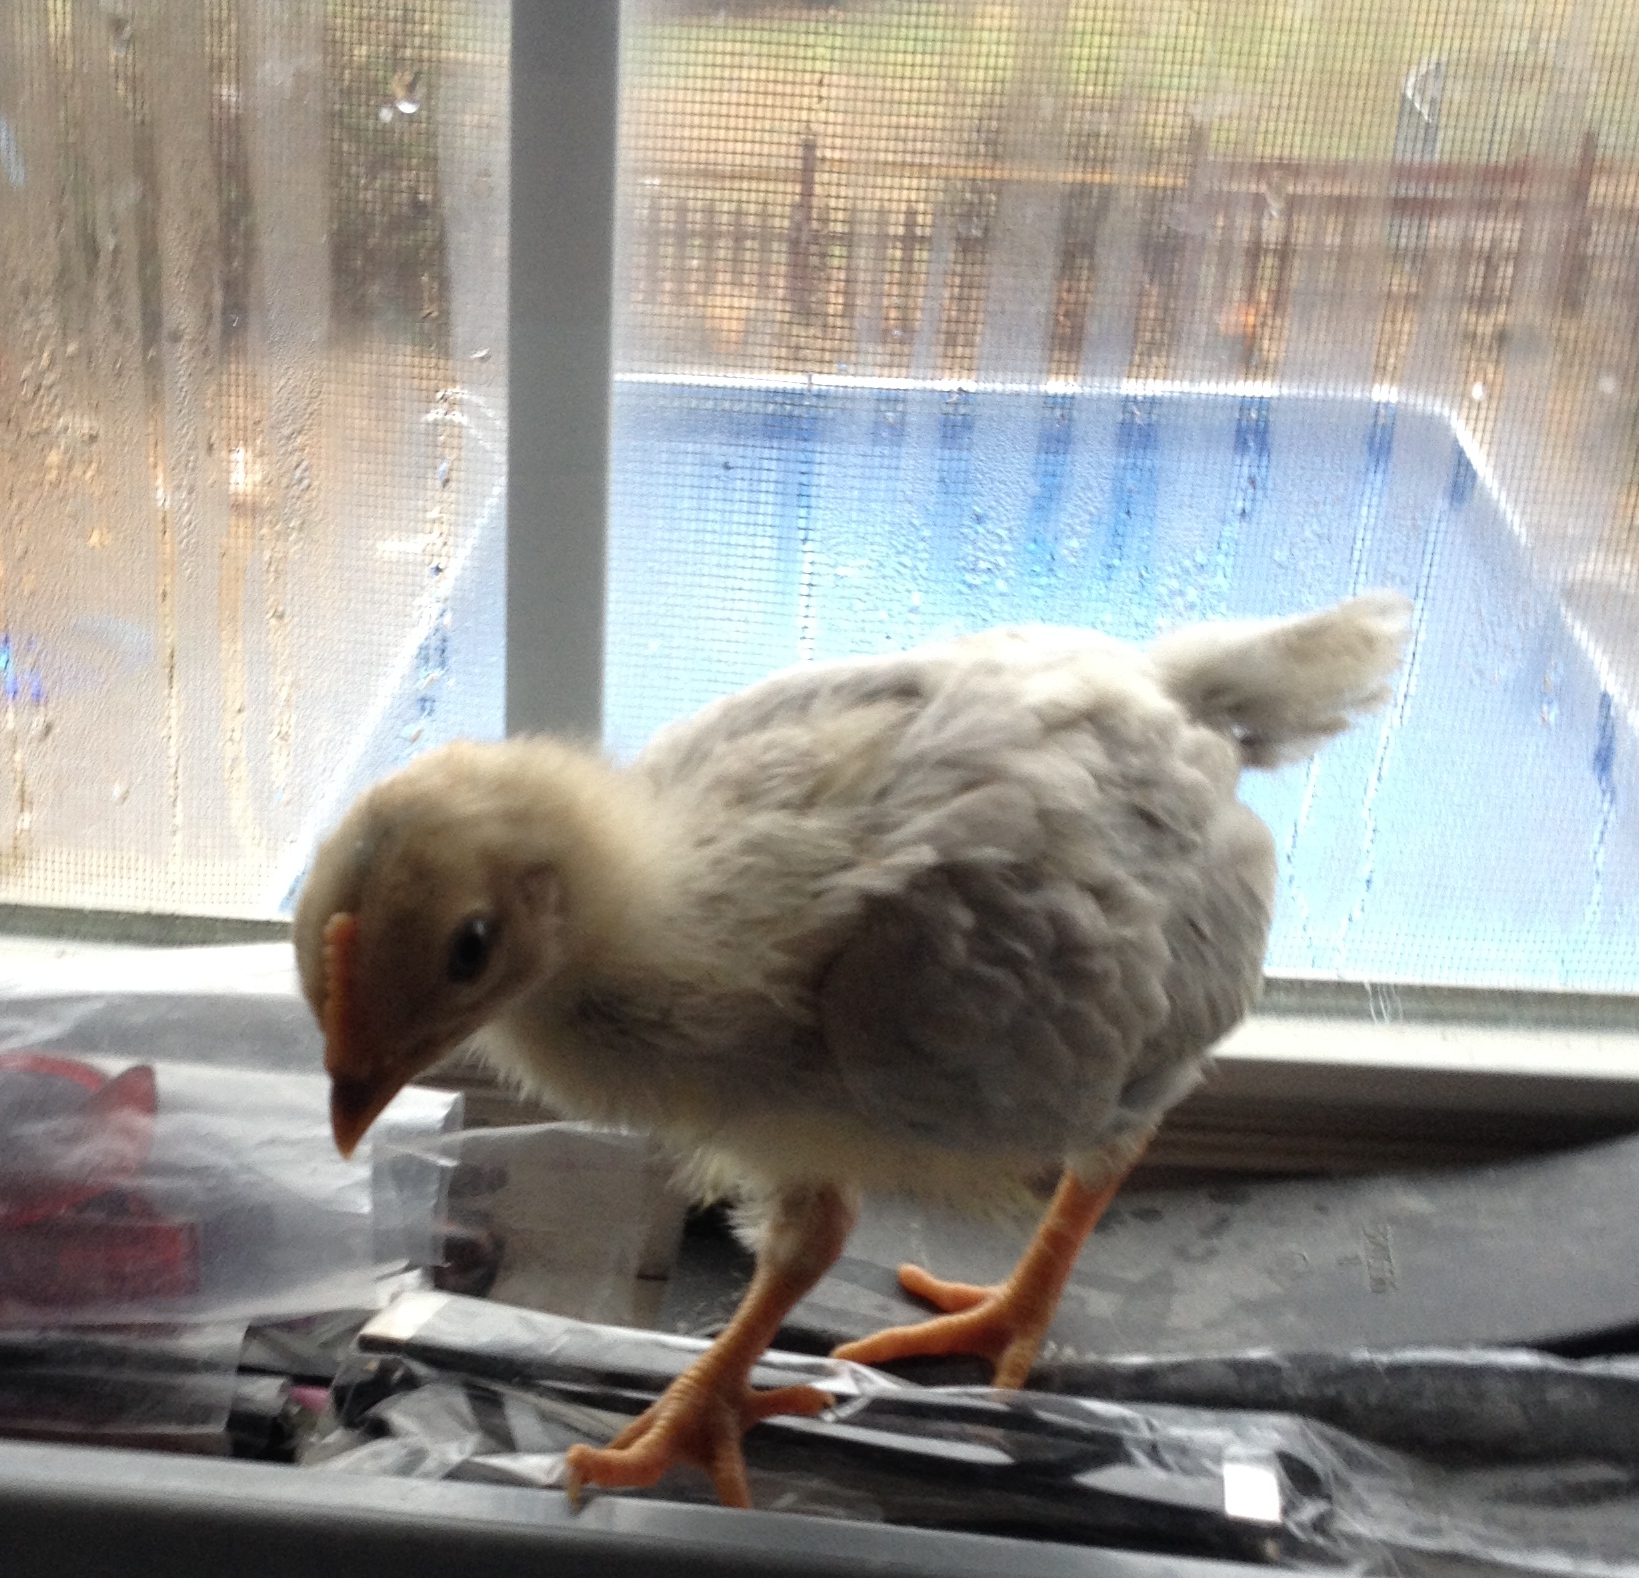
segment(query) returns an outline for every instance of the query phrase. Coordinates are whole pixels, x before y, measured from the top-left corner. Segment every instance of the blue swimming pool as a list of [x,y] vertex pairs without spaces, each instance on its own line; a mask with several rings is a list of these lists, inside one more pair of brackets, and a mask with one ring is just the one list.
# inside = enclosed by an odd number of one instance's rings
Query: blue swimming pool
[[1415,641],[1402,692],[1391,712],[1329,747],[1315,762],[1245,779],[1244,795],[1276,830],[1283,884],[1268,961],[1271,970],[1377,980],[1633,991],[1639,988],[1639,826],[1632,795],[1635,740],[1627,718],[1448,421],[1438,412],[1366,397],[1173,391],[1096,393],[627,380],[617,390],[608,630],[606,736],[615,753],[628,757],[662,724],[788,663],[897,647],[1002,621],[1084,624],[1135,639],[1195,618],[1294,612],[1369,586],[1396,586],[1416,599]]

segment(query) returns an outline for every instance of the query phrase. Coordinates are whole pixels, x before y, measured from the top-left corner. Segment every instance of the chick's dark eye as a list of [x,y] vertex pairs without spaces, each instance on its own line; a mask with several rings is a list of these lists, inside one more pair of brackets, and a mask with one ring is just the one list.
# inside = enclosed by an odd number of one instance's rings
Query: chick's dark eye
[[492,949],[495,931],[493,923],[485,916],[473,916],[465,920],[455,929],[450,942],[446,974],[451,982],[466,983],[477,979],[487,967]]

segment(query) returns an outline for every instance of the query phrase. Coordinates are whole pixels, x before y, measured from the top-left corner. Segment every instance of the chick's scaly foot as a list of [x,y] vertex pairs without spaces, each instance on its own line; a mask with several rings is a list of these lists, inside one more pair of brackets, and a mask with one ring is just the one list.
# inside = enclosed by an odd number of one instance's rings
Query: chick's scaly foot
[[[995,1366],[994,1386],[1013,1389],[1024,1386],[1081,1246],[1119,1188],[1123,1172],[1110,1173],[1100,1185],[1091,1188],[1072,1170],[1067,1169],[1029,1246],[1006,1281],[994,1287],[944,1281],[911,1264],[899,1267],[899,1280],[906,1291],[947,1312],[931,1320],[890,1329],[834,1350],[834,1357],[872,1364],[915,1356],[970,1353],[991,1358]],[[1124,1159],[1127,1168],[1143,1148],[1137,1144]]]
[[947,1281],[932,1276],[920,1267],[908,1263],[899,1267],[899,1281],[906,1291],[946,1312],[927,1321],[891,1328],[834,1349],[833,1357],[873,1365],[909,1357],[972,1354],[991,1359],[995,1367],[994,1385],[1006,1388],[1020,1388],[1027,1378],[1053,1314],[1053,1301],[1035,1298],[1033,1289],[1021,1287],[1015,1278],[994,1287]]
[[741,1443],[745,1430],[773,1414],[815,1415],[834,1405],[834,1398],[816,1388],[801,1385],[756,1392],[737,1378],[698,1373],[692,1368],[679,1377],[658,1400],[601,1449],[579,1444],[568,1449],[566,1491],[573,1506],[587,1484],[610,1489],[652,1486],[674,1465],[685,1463],[706,1469],[724,1506],[751,1506]]

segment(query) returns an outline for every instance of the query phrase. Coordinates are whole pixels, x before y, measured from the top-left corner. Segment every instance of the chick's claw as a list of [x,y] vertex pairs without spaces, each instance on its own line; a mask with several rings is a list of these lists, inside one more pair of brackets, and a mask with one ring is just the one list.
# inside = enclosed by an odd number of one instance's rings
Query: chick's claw
[[910,1263],[899,1265],[897,1273],[899,1282],[906,1292],[931,1304],[944,1313],[958,1313],[971,1309],[996,1295],[999,1291],[996,1286],[949,1281],[935,1277],[920,1266]]
[[[995,1387],[1014,1389],[1024,1386],[1081,1246],[1120,1187],[1123,1172],[1114,1173],[1092,1188],[1071,1170],[1066,1170],[1033,1240],[1007,1280],[994,1288],[944,1281],[911,1264],[899,1267],[901,1286],[947,1312],[931,1320],[890,1329],[834,1350],[834,1357],[872,1364],[909,1357],[970,1353],[993,1359]],[[1142,1149],[1140,1145],[1126,1161],[1127,1167]]]
[[990,1287],[940,1280],[913,1264],[900,1267],[900,1283],[907,1291],[947,1312],[927,1321],[891,1328],[833,1350],[833,1357],[873,1365],[911,1357],[971,1354],[991,1359],[995,1367],[994,1385],[1005,1388],[1019,1388],[1026,1381],[1051,1317],[1051,1307],[1042,1308],[1039,1300],[1022,1297],[1012,1284]]
[[775,1414],[815,1415],[833,1406],[834,1398],[817,1388],[799,1385],[758,1392],[741,1383],[698,1378],[686,1372],[666,1393],[602,1449],[579,1444],[568,1449],[566,1491],[575,1506],[587,1484],[609,1489],[652,1486],[671,1468],[683,1462],[707,1470],[723,1505],[747,1508],[751,1505],[741,1442],[747,1428]]

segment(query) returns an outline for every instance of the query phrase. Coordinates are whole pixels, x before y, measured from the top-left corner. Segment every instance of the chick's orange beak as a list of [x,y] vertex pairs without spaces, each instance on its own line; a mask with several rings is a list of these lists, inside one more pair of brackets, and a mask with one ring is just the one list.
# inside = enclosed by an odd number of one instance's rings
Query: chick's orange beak
[[325,1067],[332,1080],[331,1119],[336,1147],[344,1159],[350,1157],[368,1128],[405,1083],[405,1075],[394,1066],[381,1064],[373,1057],[368,1037],[358,1035],[358,1017],[353,1000],[358,923],[354,914],[338,913],[330,917],[325,929],[325,999],[322,1020],[325,1043]]
[[350,1158],[366,1131],[401,1088],[402,1081],[395,1078],[381,1081],[355,1081],[332,1076],[331,1119],[335,1144],[343,1159]]

